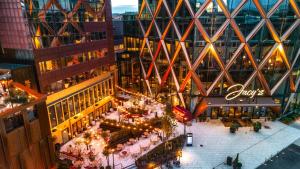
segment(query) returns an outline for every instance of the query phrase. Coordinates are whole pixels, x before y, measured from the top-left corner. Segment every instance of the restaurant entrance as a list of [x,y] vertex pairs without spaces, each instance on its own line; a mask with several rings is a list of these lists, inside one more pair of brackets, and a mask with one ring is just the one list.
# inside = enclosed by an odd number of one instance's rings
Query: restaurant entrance
[[271,109],[264,107],[245,107],[239,106],[235,107],[231,106],[232,107],[211,107],[207,109],[207,116],[210,116],[211,119],[228,118],[251,118],[256,119],[262,117],[266,117],[267,114],[271,112]]

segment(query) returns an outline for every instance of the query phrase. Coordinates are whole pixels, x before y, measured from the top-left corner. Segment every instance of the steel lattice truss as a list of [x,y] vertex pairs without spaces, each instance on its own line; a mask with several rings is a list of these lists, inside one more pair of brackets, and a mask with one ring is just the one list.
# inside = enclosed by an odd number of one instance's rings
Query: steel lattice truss
[[[167,0],[158,0],[155,10],[151,10],[148,0],[143,0],[137,19],[144,37],[141,47],[139,58],[145,80],[150,93],[152,93],[149,83],[149,78],[153,69],[156,75],[158,81],[161,86],[165,85],[166,80],[171,73],[180,99],[184,106],[184,100],[182,94],[189,80],[193,80],[202,96],[209,96],[213,89],[216,87],[223,77],[225,77],[229,84],[234,84],[232,77],[228,72],[241,52],[244,50],[248,56],[254,69],[254,71],[245,83],[246,88],[256,78],[258,78],[267,95],[271,96],[288,77],[290,80],[291,89],[295,90],[296,86],[292,79],[291,73],[299,55],[299,53],[292,63],[288,58],[282,44],[300,24],[300,12],[299,8],[294,0],[289,0],[289,2],[292,7],[297,18],[293,24],[280,36],[279,36],[270,20],[270,18],[284,1],[285,0],[278,0],[272,8],[267,13],[258,0],[253,0],[254,3],[262,19],[260,21],[247,36],[243,34],[235,20],[235,18],[239,13],[248,0],[242,0],[238,6],[230,13],[223,0],[216,0],[217,4],[222,10],[226,18],[226,20],[220,27],[213,36],[209,36],[199,18],[204,12],[212,1],[213,0],[207,0],[200,6],[199,10],[194,12],[189,1],[190,0],[179,0],[172,14]],[[281,56],[287,70],[281,79],[276,84],[272,89],[270,87],[262,73],[262,69],[267,63],[269,59],[279,48],[282,48]],[[249,43],[251,38],[255,36],[264,25],[266,25],[275,43],[271,49],[258,64],[254,58]],[[228,27],[232,27],[240,42],[239,46],[227,64],[224,63],[214,44],[222,35],[224,31]],[[211,52],[221,70],[221,72],[213,82],[211,86],[206,90],[198,75],[195,71],[203,60],[208,52]],[[204,49],[200,53],[194,63],[189,58],[185,42],[193,27],[197,29],[206,42]],[[189,70],[183,82],[180,85],[173,68],[175,61],[179,54],[180,50],[182,50]],[[181,34],[175,21],[175,17],[179,10],[184,4],[190,15],[190,22],[187,28],[183,34]],[[172,25],[179,40],[179,44],[175,49],[173,56],[170,55],[166,46],[165,39]],[[161,77],[159,73],[155,62],[161,49],[162,49],[168,61],[168,69]],[[156,20],[156,19],[163,5],[165,7],[169,20],[167,25],[164,30],[160,30]],[[150,47],[149,36],[152,27],[154,27],[160,39],[156,51],[152,51]],[[147,48],[152,59],[149,69],[145,70],[142,61],[145,47]],[[146,8],[149,12],[152,20],[146,29],[142,23],[143,19],[142,14]]]
[[[45,4],[42,9],[41,8],[38,12],[38,18],[41,23],[42,26],[48,31],[50,35],[55,36],[51,42],[51,47],[57,46],[59,44],[59,40],[58,36],[62,36],[63,34],[66,30],[69,24],[73,26],[79,33],[79,34],[83,35],[84,33],[82,29],[74,18],[75,14],[77,14],[78,10],[81,6],[82,5],[86,11],[96,19],[100,19],[104,17],[105,13],[106,5],[107,4],[105,0],[101,10],[97,11],[91,7],[87,1],[83,0],[78,0],[71,11],[68,11],[61,6],[63,5],[59,3],[61,1],[56,0],[46,0]],[[50,10],[51,6],[55,6],[64,16],[63,21],[64,19],[64,22],[62,26],[57,32],[47,23],[46,19],[47,11]],[[31,16],[32,12],[32,11],[36,9],[32,0],[28,0],[29,12]],[[34,33],[35,35],[39,34],[36,32],[39,31],[37,28]]]

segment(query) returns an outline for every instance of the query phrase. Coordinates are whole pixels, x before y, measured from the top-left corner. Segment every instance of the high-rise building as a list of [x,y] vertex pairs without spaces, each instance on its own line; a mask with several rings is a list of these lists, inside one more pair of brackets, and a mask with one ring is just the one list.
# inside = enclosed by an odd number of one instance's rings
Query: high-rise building
[[0,31],[0,36],[1,44],[5,56],[1,58],[1,62],[27,64],[32,66],[37,81],[36,90],[43,94],[47,95],[46,103],[47,109],[47,116],[49,120],[52,139],[55,143],[64,143],[87,128],[93,121],[110,108],[111,104],[111,96],[114,92],[114,85],[117,80],[114,53],[114,46],[112,32],[112,23],[111,4],[110,0],[91,0],[87,1],[77,0],[62,0],[58,1],[46,0],[0,0],[0,11],[1,15],[0,22],[1,26]]
[[182,105],[199,115],[208,116],[212,118],[227,117],[240,117],[257,118],[267,116],[276,117],[283,113],[287,113],[300,101],[299,88],[300,22],[300,1],[292,0],[194,0],[190,1],[182,0],[139,0],[139,12],[137,19],[141,29],[143,40],[140,46],[141,50],[139,55],[146,84],[153,96],[159,99],[165,99],[175,105]]

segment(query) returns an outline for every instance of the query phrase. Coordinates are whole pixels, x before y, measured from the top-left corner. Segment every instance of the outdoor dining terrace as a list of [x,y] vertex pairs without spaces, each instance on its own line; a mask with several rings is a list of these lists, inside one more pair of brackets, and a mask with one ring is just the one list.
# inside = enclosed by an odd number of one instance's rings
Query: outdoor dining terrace
[[121,92],[113,102],[113,107],[108,111],[104,113],[100,119],[96,119],[87,128],[83,133],[79,134],[70,141],[63,145],[60,149],[58,158],[61,160],[69,160],[72,168],[82,168],[80,169],[105,167],[110,168],[121,168],[135,164],[136,159],[146,154],[161,143],[163,142],[166,135],[166,123],[171,124],[165,121],[164,115],[166,106],[143,96],[139,96],[127,93],[128,92]]

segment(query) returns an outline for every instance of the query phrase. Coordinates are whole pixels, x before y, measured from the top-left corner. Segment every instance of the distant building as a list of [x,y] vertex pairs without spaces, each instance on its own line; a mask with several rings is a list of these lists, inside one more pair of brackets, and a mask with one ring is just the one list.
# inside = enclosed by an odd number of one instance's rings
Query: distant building
[[114,27],[116,32],[115,37],[115,51],[117,50],[116,46],[122,46],[122,50],[120,50],[116,53],[118,69],[118,73],[119,85],[128,88],[133,88],[142,92],[143,90],[143,84],[142,82],[143,78],[139,75],[141,75],[141,71],[139,62],[138,58],[139,50],[139,46],[142,39],[141,32],[139,28],[137,20],[136,21],[137,12],[125,12],[124,14],[120,14],[115,17],[117,18],[113,20]]

